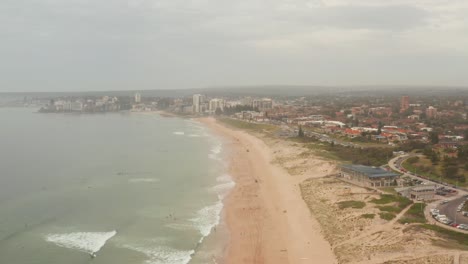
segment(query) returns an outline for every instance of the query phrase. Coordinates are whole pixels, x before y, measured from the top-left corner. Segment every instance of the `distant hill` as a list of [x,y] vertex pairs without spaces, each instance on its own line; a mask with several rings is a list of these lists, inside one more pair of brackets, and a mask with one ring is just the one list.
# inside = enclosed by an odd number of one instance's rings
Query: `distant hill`
[[38,98],[50,98],[72,96],[133,96],[136,92],[140,92],[144,97],[185,97],[193,94],[200,93],[210,96],[257,96],[264,97],[268,96],[277,97],[287,97],[327,95],[368,96],[377,95],[399,95],[403,94],[412,95],[438,95],[442,96],[459,95],[462,93],[466,95],[468,92],[468,87],[451,87],[429,86],[327,86],[305,86],[283,85],[267,85],[263,86],[231,86],[204,88],[169,90],[151,90],[107,91],[94,91],[72,92],[33,92],[11,93],[0,93],[0,97],[17,98],[29,97]]

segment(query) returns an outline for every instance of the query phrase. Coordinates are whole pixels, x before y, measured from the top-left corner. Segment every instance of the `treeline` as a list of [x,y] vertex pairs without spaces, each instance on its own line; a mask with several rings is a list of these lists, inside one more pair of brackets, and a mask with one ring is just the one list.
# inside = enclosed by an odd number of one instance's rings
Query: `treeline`
[[388,148],[355,148],[338,145],[332,143],[325,146],[325,150],[331,152],[337,157],[343,160],[352,162],[354,164],[358,164],[370,166],[381,166],[387,164],[389,160],[393,155],[392,149]]

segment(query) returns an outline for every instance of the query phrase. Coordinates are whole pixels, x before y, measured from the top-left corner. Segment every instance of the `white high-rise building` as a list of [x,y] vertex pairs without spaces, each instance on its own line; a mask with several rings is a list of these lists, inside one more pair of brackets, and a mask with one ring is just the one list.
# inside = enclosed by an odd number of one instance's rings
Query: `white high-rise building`
[[222,99],[211,99],[209,102],[209,110],[212,114],[213,113],[219,108],[222,111],[224,111],[225,101]]
[[197,94],[193,95],[193,112],[196,113],[201,113],[203,110],[203,105],[205,101],[205,96],[200,94]]
[[134,97],[135,104],[136,103],[140,103],[141,101],[141,94],[140,93],[136,93]]
[[252,106],[255,108],[257,108],[261,111],[263,111],[268,110],[273,108],[273,100],[268,98],[262,98],[264,99],[259,99],[253,100]]

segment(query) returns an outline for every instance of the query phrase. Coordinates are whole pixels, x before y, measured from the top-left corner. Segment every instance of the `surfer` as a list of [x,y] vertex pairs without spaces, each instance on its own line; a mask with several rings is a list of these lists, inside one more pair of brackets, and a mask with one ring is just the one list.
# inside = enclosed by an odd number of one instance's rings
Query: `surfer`
[[91,255],[91,258],[95,258],[96,257],[96,253],[94,252],[93,252],[89,255]]

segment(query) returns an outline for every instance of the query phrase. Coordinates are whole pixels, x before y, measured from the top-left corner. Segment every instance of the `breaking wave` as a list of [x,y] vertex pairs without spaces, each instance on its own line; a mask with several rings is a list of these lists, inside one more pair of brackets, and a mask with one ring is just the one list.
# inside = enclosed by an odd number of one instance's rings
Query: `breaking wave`
[[141,246],[125,245],[122,247],[139,252],[147,256],[148,260],[144,263],[151,264],[186,264],[190,262],[192,254],[196,251],[192,250],[180,250],[169,247],[163,246],[159,246],[153,247]]
[[235,186],[235,183],[230,176],[231,175],[225,174],[221,176],[220,175],[217,179],[217,182],[219,182],[219,184],[215,186],[211,187],[211,190],[217,193],[219,199],[221,200],[225,198],[229,193],[231,189]]
[[221,142],[217,142],[216,145],[213,146],[210,151],[209,158],[216,160],[220,160],[219,154],[221,153],[222,149],[222,144]]
[[220,220],[220,216],[223,206],[222,200],[218,200],[214,205],[207,206],[199,210],[194,218],[190,219],[191,222],[194,223],[195,228],[198,230],[203,237],[201,238],[200,242],[207,236],[211,233],[212,229],[219,224]]
[[96,253],[104,246],[107,241],[117,234],[116,230],[109,232],[78,232],[59,234],[52,234],[46,235],[45,240],[48,242],[54,243],[58,246],[70,249],[74,249],[90,254]]

